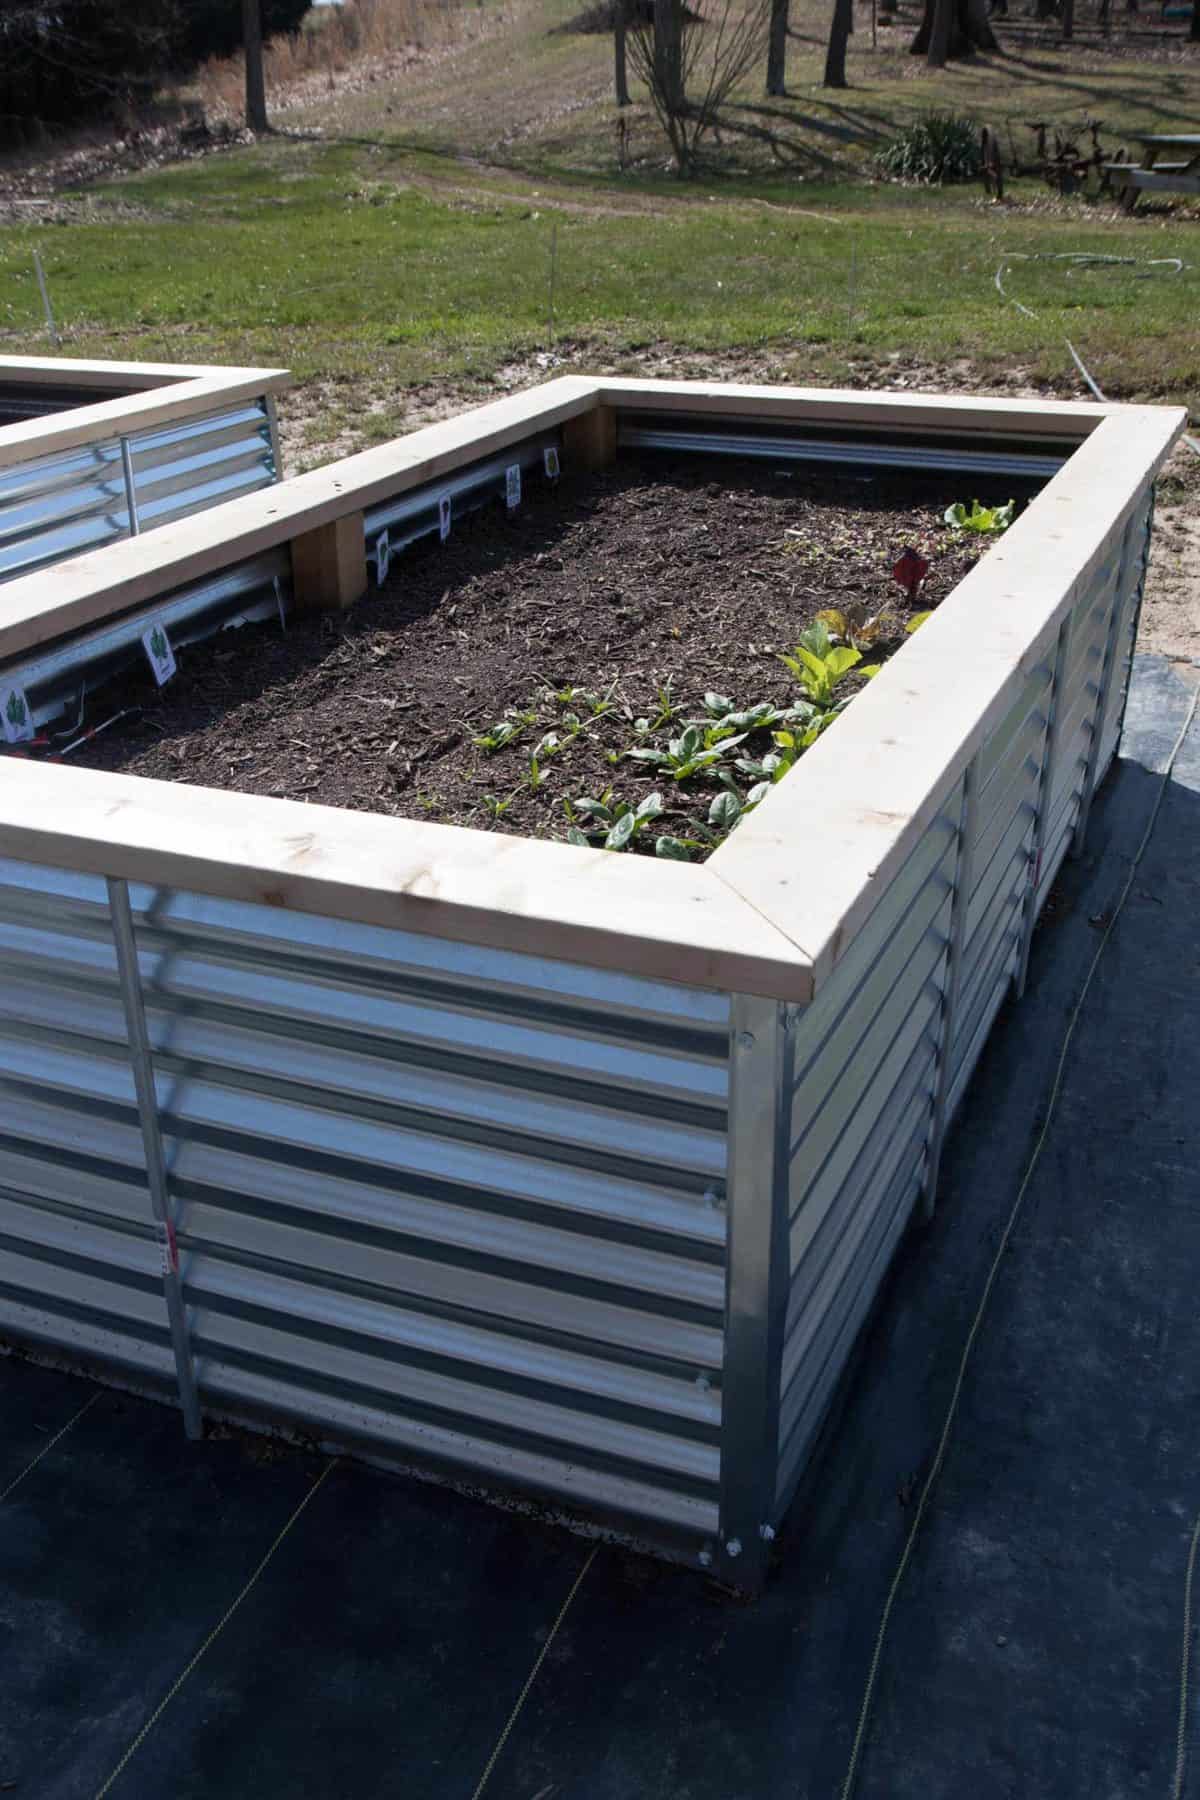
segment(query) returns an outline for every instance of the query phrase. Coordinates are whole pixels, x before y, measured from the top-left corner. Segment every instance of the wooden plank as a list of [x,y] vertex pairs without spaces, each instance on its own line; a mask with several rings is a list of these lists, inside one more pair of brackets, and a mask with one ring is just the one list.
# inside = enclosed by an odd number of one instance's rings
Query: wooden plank
[[0,791],[0,835],[5,855],[32,862],[411,931],[709,988],[804,1002],[811,996],[811,970],[792,944],[704,868],[460,828],[13,759],[6,764]]
[[705,865],[789,936],[811,961],[818,990],[842,956],[968,761],[1054,644],[1059,624],[1119,534],[1146,481],[1161,465],[1187,420],[1182,409],[1127,408],[1109,420],[1081,447],[998,545],[978,564],[841,718]]
[[781,386],[604,378],[596,383],[599,402],[622,410],[671,411],[810,423],[865,425],[888,431],[926,431],[934,427],[965,434],[983,430],[993,435],[1084,439],[1114,408],[1100,403],[1005,399],[1001,397],[912,395],[850,390],[801,389]]
[[[0,469],[104,439],[141,433],[229,405],[282,391],[290,385],[290,374],[284,370],[206,370],[197,378],[184,368],[170,382],[158,378],[147,392],[125,394],[89,405],[0,428]],[[35,359],[0,359],[0,375],[6,362],[15,376],[24,380]],[[117,371],[107,384],[119,379],[126,365],[89,365]]]

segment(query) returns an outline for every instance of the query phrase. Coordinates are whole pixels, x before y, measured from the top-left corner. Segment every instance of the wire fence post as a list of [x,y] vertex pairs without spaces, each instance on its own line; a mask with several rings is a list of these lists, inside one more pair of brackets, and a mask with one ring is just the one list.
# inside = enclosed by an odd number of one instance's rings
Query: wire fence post
[[61,339],[56,325],[39,250],[35,248],[33,252],[34,267],[43,305],[48,333],[56,347],[61,347]]
[[147,1031],[134,931],[127,882],[108,877],[107,888],[120,987],[145,1156],[148,1187],[162,1259],[163,1282],[179,1393],[187,1436],[194,1439],[201,1437],[201,1417],[188,1336],[175,1230],[171,1210],[160,1129],[151,1050]]
[[974,876],[982,750],[978,751],[964,771],[956,863],[945,980],[940,1021],[937,1077],[921,1203],[921,1218],[927,1222],[933,1217],[953,1070],[953,1049],[957,1022],[967,921]]

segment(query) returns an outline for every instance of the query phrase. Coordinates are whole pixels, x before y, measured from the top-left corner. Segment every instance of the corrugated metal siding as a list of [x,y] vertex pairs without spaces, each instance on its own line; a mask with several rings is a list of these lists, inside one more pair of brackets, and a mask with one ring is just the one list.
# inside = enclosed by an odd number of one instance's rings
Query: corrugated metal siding
[[[847,1358],[927,1175],[935,1097],[943,1080],[947,1120],[959,1104],[995,1017],[1021,966],[1023,942],[1072,840],[1093,762],[1092,747],[1102,700],[1098,776],[1115,750],[1146,558],[1149,502],[1118,532],[1075,605],[1063,650],[1052,649],[981,746],[973,769],[976,792],[968,810],[961,778],[797,1028],[794,1085],[782,1102],[791,1111],[790,1269],[781,1371],[776,1517],[786,1508]],[[961,929],[961,956],[951,999],[949,942]],[[1030,877],[1040,865],[1040,880],[1030,910]],[[959,842],[968,819],[972,842]]]
[[[131,896],[197,1378],[208,1399],[256,1406],[338,1437],[369,1438],[399,1456],[531,1488],[698,1536],[716,1528],[723,1330],[728,998],[674,986],[247,905],[132,887]],[[0,862],[0,1236],[7,1252],[0,1287],[0,1328],[163,1376],[172,1366],[104,884],[89,877]]]
[[956,785],[854,943],[796,1027],[793,1085],[784,1102],[791,1116],[789,1287],[781,1373],[777,1509],[785,1506],[859,1327],[919,1191],[936,1080],[937,1052],[957,852],[960,785]]
[[[130,524],[120,438],[116,437],[0,470],[0,580],[10,579],[129,534]],[[242,403],[130,438],[137,518],[141,531],[176,520],[278,480],[265,398]]]

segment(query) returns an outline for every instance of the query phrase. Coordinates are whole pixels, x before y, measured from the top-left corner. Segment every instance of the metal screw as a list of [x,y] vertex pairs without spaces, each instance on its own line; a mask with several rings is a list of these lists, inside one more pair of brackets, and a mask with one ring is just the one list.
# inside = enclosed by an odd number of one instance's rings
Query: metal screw
[[711,1387],[711,1382],[709,1377],[706,1373],[702,1372],[696,1376],[696,1386],[703,1392],[708,1392]]
[[755,1041],[754,1035],[748,1031],[743,1031],[738,1036],[737,1042],[739,1047],[745,1050],[748,1050],[754,1047]]
[[763,1541],[770,1542],[774,1541],[776,1535],[775,1528],[768,1523],[764,1523],[759,1525],[759,1536]]
[[706,1548],[698,1552],[698,1562],[703,1567],[707,1567],[711,1566],[712,1560],[712,1552]]
[[725,1547],[727,1555],[731,1558],[735,1558],[741,1555],[742,1549],[742,1545],[740,1539],[735,1537],[727,1540]]

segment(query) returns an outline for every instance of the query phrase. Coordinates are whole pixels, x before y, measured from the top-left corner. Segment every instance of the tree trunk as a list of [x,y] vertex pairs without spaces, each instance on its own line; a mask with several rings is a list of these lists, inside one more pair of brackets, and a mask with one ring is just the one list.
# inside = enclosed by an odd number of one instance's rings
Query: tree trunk
[[789,13],[789,0],[771,0],[766,87],[768,96],[784,96],[786,92],[786,53]]
[[615,0],[614,21],[615,91],[616,105],[623,108],[631,103],[628,89],[626,45],[627,19],[626,0]]
[[[931,67],[941,67],[947,59],[969,57],[976,49],[997,50],[999,45],[987,17],[985,0],[925,0],[922,22],[910,46],[911,53],[926,56]],[[944,54],[941,48],[941,33],[946,32]]]
[[243,30],[245,65],[246,123],[253,132],[267,132],[269,128],[266,106],[261,13],[260,0],[242,0]]
[[851,22],[851,12],[853,0],[835,0],[828,43],[823,85],[828,88],[843,89],[847,88],[846,69],[846,51]]
[[682,33],[681,0],[654,0],[654,54],[656,69],[656,83],[663,104],[671,116],[677,116],[683,108],[682,75]]
[[1072,41],[1075,13],[1075,0],[1063,0],[1062,9],[1062,37],[1064,41]]
[[934,68],[944,67],[949,57],[953,25],[953,0],[934,0],[933,15],[928,49],[926,55],[927,66]]
[[1190,41],[1200,41],[1200,0],[1194,0],[1189,35]]

